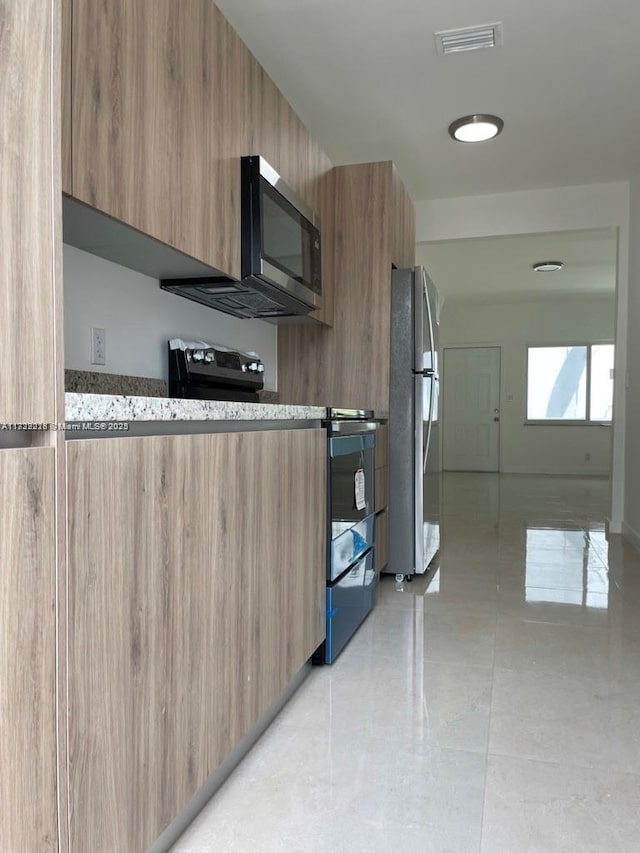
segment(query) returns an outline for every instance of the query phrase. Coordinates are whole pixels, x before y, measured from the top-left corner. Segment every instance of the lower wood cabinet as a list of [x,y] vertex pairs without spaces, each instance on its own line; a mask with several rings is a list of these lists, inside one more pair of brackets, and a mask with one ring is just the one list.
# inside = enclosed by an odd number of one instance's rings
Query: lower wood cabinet
[[56,770],[56,667],[54,450],[50,448],[0,450],[0,769],[0,850],[14,853],[49,853],[58,849]]
[[376,512],[386,509],[388,504],[388,467],[386,466],[375,469],[375,503],[374,507]]
[[77,441],[68,443],[69,543],[69,728],[71,839],[72,850],[144,852],[284,688],[324,638],[326,436],[321,429]]

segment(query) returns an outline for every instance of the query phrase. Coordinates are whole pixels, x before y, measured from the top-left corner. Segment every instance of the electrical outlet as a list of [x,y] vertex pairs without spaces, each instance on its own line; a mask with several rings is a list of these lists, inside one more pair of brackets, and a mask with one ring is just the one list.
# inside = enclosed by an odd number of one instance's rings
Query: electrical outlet
[[91,363],[98,365],[106,365],[106,334],[104,328],[92,327],[91,330]]
[[587,452],[586,454],[585,452],[585,460],[586,462],[590,462],[591,460],[591,453]]

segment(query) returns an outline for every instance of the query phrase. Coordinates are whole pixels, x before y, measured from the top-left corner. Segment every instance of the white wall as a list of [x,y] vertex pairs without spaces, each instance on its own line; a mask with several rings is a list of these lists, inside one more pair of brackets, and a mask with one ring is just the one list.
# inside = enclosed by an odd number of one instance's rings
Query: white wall
[[618,230],[617,294],[616,313],[616,370],[614,386],[614,408],[616,416],[613,433],[610,531],[621,533],[624,510],[625,486],[625,447],[626,399],[625,383],[627,351],[627,320],[629,293],[629,182],[612,183],[417,202],[417,242],[489,236],[541,233],[614,227]]
[[623,530],[640,548],[640,177],[631,183],[630,206],[629,308],[629,328],[634,331],[629,335],[629,344],[627,366],[627,418],[626,467],[627,473],[625,503],[625,516]]
[[[167,379],[167,340],[173,337],[223,344],[236,349],[258,352],[265,364],[265,389],[277,390],[277,330],[274,325],[258,320],[241,320],[213,310],[160,289],[157,280],[64,244],[65,368]],[[90,332],[92,325],[106,329],[106,366],[91,365]]]
[[[526,406],[526,344],[547,343],[606,342],[613,341],[615,301],[612,295],[543,300],[482,303],[445,302],[440,319],[440,345],[500,344],[502,349],[501,401],[501,470],[506,473],[569,474],[609,474],[611,461],[611,427],[595,426],[543,425],[525,426]],[[446,371],[443,383],[443,398],[447,399]],[[590,453],[590,461],[586,461],[585,455]]]

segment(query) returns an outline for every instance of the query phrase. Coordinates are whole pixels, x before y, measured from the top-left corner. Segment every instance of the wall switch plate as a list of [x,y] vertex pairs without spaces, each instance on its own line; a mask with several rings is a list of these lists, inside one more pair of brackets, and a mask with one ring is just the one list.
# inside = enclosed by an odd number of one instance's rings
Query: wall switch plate
[[106,365],[106,336],[104,328],[92,327],[91,330],[91,363],[98,365]]

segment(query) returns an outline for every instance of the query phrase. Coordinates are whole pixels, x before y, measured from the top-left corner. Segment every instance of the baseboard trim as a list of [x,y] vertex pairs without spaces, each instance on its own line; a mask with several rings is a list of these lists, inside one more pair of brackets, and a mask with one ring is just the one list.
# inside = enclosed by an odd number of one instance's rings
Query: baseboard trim
[[149,849],[146,853],[167,853],[178,840],[241,761],[259,739],[308,676],[312,667],[310,661],[305,663],[282,693],[241,741],[237,744],[229,755],[211,775],[188,803],[179,815],[172,821]]
[[624,521],[622,524],[622,534],[623,538],[627,541],[640,552],[640,533],[633,528]]

